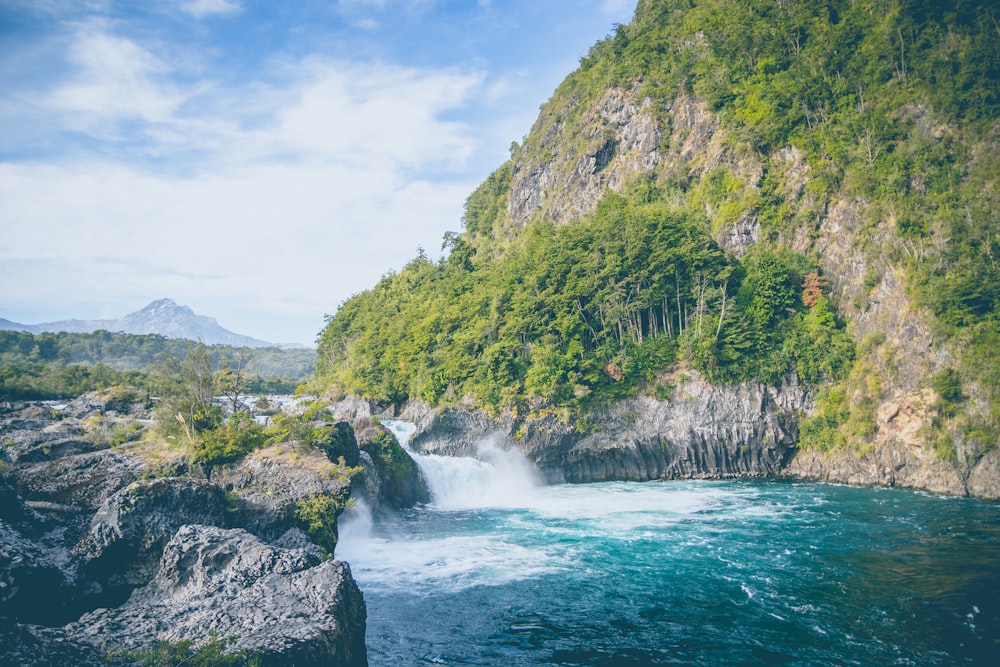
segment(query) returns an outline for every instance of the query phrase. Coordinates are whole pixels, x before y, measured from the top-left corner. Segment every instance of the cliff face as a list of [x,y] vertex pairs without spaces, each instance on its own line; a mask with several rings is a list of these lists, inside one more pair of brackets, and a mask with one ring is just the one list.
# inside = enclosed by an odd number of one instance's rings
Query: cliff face
[[896,486],[952,495],[1000,499],[1000,451],[963,459],[964,464],[942,459],[925,445],[921,432],[929,418],[926,395],[905,395],[880,406],[876,433],[870,446],[861,451],[846,449],[801,451],[797,447],[799,419],[812,409],[811,394],[805,387],[787,384],[777,389],[756,383],[725,387],[713,386],[697,376],[681,375],[688,378],[668,401],[646,396],[615,403],[589,414],[587,426],[580,431],[553,415],[517,420],[509,413],[494,418],[479,410],[453,408],[437,411],[420,401],[410,401],[398,415],[419,425],[410,446],[421,452],[457,456],[475,456],[478,442],[499,435],[504,446],[519,449],[535,463],[548,482],[650,481],[659,479],[774,478],[805,479],[859,485]]
[[[1000,440],[1000,240],[995,234],[1000,176],[995,159],[1000,99],[992,28],[1000,17],[991,3],[829,3],[642,0],[633,20],[593,48],[547,102],[522,146],[467,199],[464,234],[447,237],[452,254],[438,266],[421,259],[344,304],[320,338],[321,374],[338,393],[358,393],[397,403],[417,395],[443,409],[436,419],[408,404],[416,422],[435,425],[413,444],[443,451],[470,452],[466,439],[494,429],[512,435],[556,479],[578,480],[775,472],[854,483],[887,484],[996,497]],[[811,398],[781,418],[781,437],[770,427],[745,434],[743,414],[728,410],[755,378],[777,385],[801,377]],[[606,405],[629,391],[664,396],[659,378],[691,367],[721,385],[699,393],[707,409],[684,418],[677,402],[642,398]],[[528,414],[572,414],[584,433]],[[775,385],[760,391],[777,397],[786,390]],[[506,415],[491,420],[473,406]],[[740,444],[762,451],[744,458]]]
[[[759,243],[778,244],[817,258],[831,299],[859,347],[858,386],[847,388],[852,405],[862,405],[871,416],[870,431],[847,448],[787,452],[789,458],[776,466],[787,475],[857,484],[897,485],[953,494],[1000,498],[1000,470],[996,442],[970,439],[951,429],[947,436],[953,456],[933,450],[930,436],[937,396],[929,389],[933,376],[954,365],[962,352],[935,334],[932,315],[913,303],[899,259],[901,248],[917,249],[898,235],[898,221],[880,203],[834,191],[820,196],[810,182],[815,177],[801,150],[786,146],[764,155],[735,140],[706,101],[684,91],[658,106],[637,87],[609,89],[603,97],[582,110],[578,100],[548,103],[514,162],[505,224],[520,227],[541,218],[562,224],[594,211],[605,191],[620,191],[637,177],[651,177],[662,183],[683,174],[689,195],[696,198],[710,173],[723,169],[738,186],[723,207],[705,201],[705,216],[720,246],[740,257]],[[625,438],[619,447],[596,443],[604,436],[592,436],[593,447],[579,446],[564,462],[566,479],[583,481],[614,476],[601,470],[616,470],[626,479],[707,473],[696,465],[690,467],[669,456],[639,454],[628,428],[611,428],[616,407],[596,412],[591,418]],[[786,215],[802,224],[762,235],[757,205],[765,178],[778,181]],[[944,142],[952,129],[936,120],[926,108],[908,108],[900,112],[900,122],[928,142]],[[796,433],[795,420],[813,415],[811,403],[798,415],[789,414],[787,433]],[[699,416],[707,424],[724,424],[730,415],[725,411]],[[962,409],[985,417],[987,407],[970,399]],[[663,438],[676,442],[676,427],[664,424]],[[713,446],[701,445],[701,455],[711,457]],[[693,428],[692,446],[702,438]],[[615,461],[600,461],[602,450]]]
[[757,383],[720,387],[709,384],[695,374],[677,374],[675,394],[669,401],[645,397],[618,402],[589,414],[586,428],[572,428],[553,415],[517,421],[509,414],[494,419],[482,412],[453,408],[437,413],[421,402],[409,402],[400,415],[419,424],[411,445],[420,452],[474,456],[477,442],[488,436],[500,434],[508,447],[515,447],[533,460],[548,481],[578,483],[617,480],[640,481],[687,478],[758,478],[778,475],[792,454],[797,436],[797,413],[809,403],[804,389],[793,384],[774,389]]

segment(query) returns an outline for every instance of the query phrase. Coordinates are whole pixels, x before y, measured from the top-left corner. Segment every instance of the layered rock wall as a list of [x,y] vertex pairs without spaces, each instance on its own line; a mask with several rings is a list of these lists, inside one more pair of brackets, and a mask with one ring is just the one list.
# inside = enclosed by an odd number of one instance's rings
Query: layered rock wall
[[534,461],[547,480],[554,482],[641,481],[684,478],[739,478],[776,476],[791,458],[797,437],[797,416],[809,401],[805,391],[793,383],[777,389],[755,383],[724,387],[712,386],[694,373],[681,374],[673,399],[664,400],[642,397],[619,402],[589,414],[587,424],[577,429],[553,415],[517,420],[510,414],[492,418],[482,412],[451,408],[437,413],[417,401],[409,403],[400,414],[419,424],[411,446],[418,451],[454,455],[475,455],[477,441],[498,435],[503,445],[519,449]]

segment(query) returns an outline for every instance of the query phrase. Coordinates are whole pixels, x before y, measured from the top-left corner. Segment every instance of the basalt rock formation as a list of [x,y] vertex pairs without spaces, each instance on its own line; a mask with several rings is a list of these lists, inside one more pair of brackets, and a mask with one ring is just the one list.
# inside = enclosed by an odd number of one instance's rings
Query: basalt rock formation
[[325,559],[322,550],[306,542],[303,546],[288,548],[265,543],[243,530],[188,524],[178,530],[164,548],[156,575],[118,608],[94,610],[65,628],[67,635],[108,652],[143,648],[151,635],[164,640],[210,640],[213,636],[236,637],[232,649],[251,652],[264,665],[367,665],[364,641],[365,604],[346,563]]
[[669,401],[643,397],[617,402],[588,414],[588,422],[580,428],[571,426],[553,414],[517,421],[509,414],[493,419],[484,412],[453,408],[437,412],[418,402],[411,402],[400,413],[419,425],[411,446],[418,451],[441,454],[475,456],[477,442],[496,436],[508,447],[515,447],[533,460],[548,481],[577,483],[616,480],[638,481],[687,478],[757,478],[778,476],[793,455],[797,433],[797,414],[809,403],[805,389],[792,383],[777,389],[756,383],[722,387],[711,385],[693,373],[679,375],[675,394]]

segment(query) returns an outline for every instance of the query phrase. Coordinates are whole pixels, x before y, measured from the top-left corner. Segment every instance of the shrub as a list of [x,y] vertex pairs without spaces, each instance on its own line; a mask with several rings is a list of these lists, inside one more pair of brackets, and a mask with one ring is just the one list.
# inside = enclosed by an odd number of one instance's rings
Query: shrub
[[193,445],[192,460],[196,463],[202,463],[209,467],[239,459],[252,451],[265,445],[267,441],[267,435],[262,427],[256,423],[249,412],[241,411],[234,414],[220,426],[203,431]]
[[317,494],[300,499],[297,504],[295,515],[304,530],[314,542],[327,551],[332,558],[338,540],[337,525],[337,520],[340,514],[351,506],[351,501],[348,497],[348,490],[344,489],[341,493],[335,495]]

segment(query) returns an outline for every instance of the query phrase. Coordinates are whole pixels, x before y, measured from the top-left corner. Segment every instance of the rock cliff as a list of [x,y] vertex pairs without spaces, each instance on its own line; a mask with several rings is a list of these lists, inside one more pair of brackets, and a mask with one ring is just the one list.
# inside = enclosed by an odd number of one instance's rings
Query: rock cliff
[[[864,437],[854,437],[847,448],[788,452],[784,475],[857,484],[898,485],[958,495],[1000,498],[1000,470],[996,443],[966,436],[959,427],[946,428],[948,444],[943,450],[933,448],[930,435],[936,422],[928,392],[934,375],[959,364],[962,347],[935,334],[933,315],[915,304],[902,267],[903,257],[927,256],[933,251],[901,237],[894,207],[835,189],[824,192],[812,182],[818,177],[801,149],[783,145],[762,153],[740,138],[706,100],[682,88],[666,99],[644,95],[641,84],[608,87],[601,95],[589,97],[571,86],[572,79],[546,105],[510,167],[512,175],[505,217],[494,224],[519,230],[537,219],[564,225],[594,211],[606,192],[624,190],[628,183],[644,177],[663,185],[678,202],[703,204],[706,221],[720,246],[740,257],[760,243],[786,247],[817,259],[833,303],[859,347],[861,356],[847,388],[850,410],[871,422]],[[601,436],[593,435],[594,450],[577,444],[577,458],[567,459],[566,479],[602,478],[615,469],[630,478],[666,475],[665,468],[701,475],[700,465],[675,465],[657,455],[650,459],[644,447],[596,445]],[[902,146],[946,145],[957,133],[924,105],[910,105],[897,111]],[[766,188],[781,201],[788,224],[774,225],[765,235],[761,228],[761,198]],[[990,420],[984,399],[971,398],[961,407],[974,419]],[[725,174],[730,192],[720,199],[706,195],[718,174]],[[603,425],[618,408],[613,407],[590,416]],[[808,403],[799,416],[789,416],[789,433],[796,432],[790,422],[813,415]],[[987,387],[969,386],[972,397],[988,394]],[[926,190],[918,174],[910,187]],[[677,436],[673,426],[665,426],[668,440]],[[615,460],[599,462],[601,450]],[[481,431],[474,418],[469,428]],[[622,430],[626,443],[635,439]],[[987,147],[973,147],[973,156]],[[692,430],[692,442],[701,437]]]
[[144,648],[152,636],[169,641],[187,640],[206,641],[216,636],[236,638],[231,648],[254,654],[262,665],[367,665],[364,641],[365,604],[346,563],[325,559],[321,550],[307,543],[300,547],[286,548],[265,543],[245,531],[187,524],[178,530],[165,546],[155,576],[118,608],[93,610],[65,628],[64,632],[79,642],[91,644],[106,653]]
[[411,445],[417,451],[454,455],[474,455],[477,441],[498,433],[507,447],[516,447],[534,461],[548,481],[580,483],[614,480],[645,481],[658,479],[771,477],[780,474],[793,454],[797,435],[797,415],[809,404],[806,390],[793,383],[776,389],[756,383],[724,387],[710,385],[695,373],[677,373],[675,394],[669,401],[643,397],[618,402],[588,414],[588,422],[580,428],[569,425],[553,414],[517,421],[510,413],[493,419],[483,412],[451,407],[438,413],[420,402],[410,402],[400,414],[419,425]]

